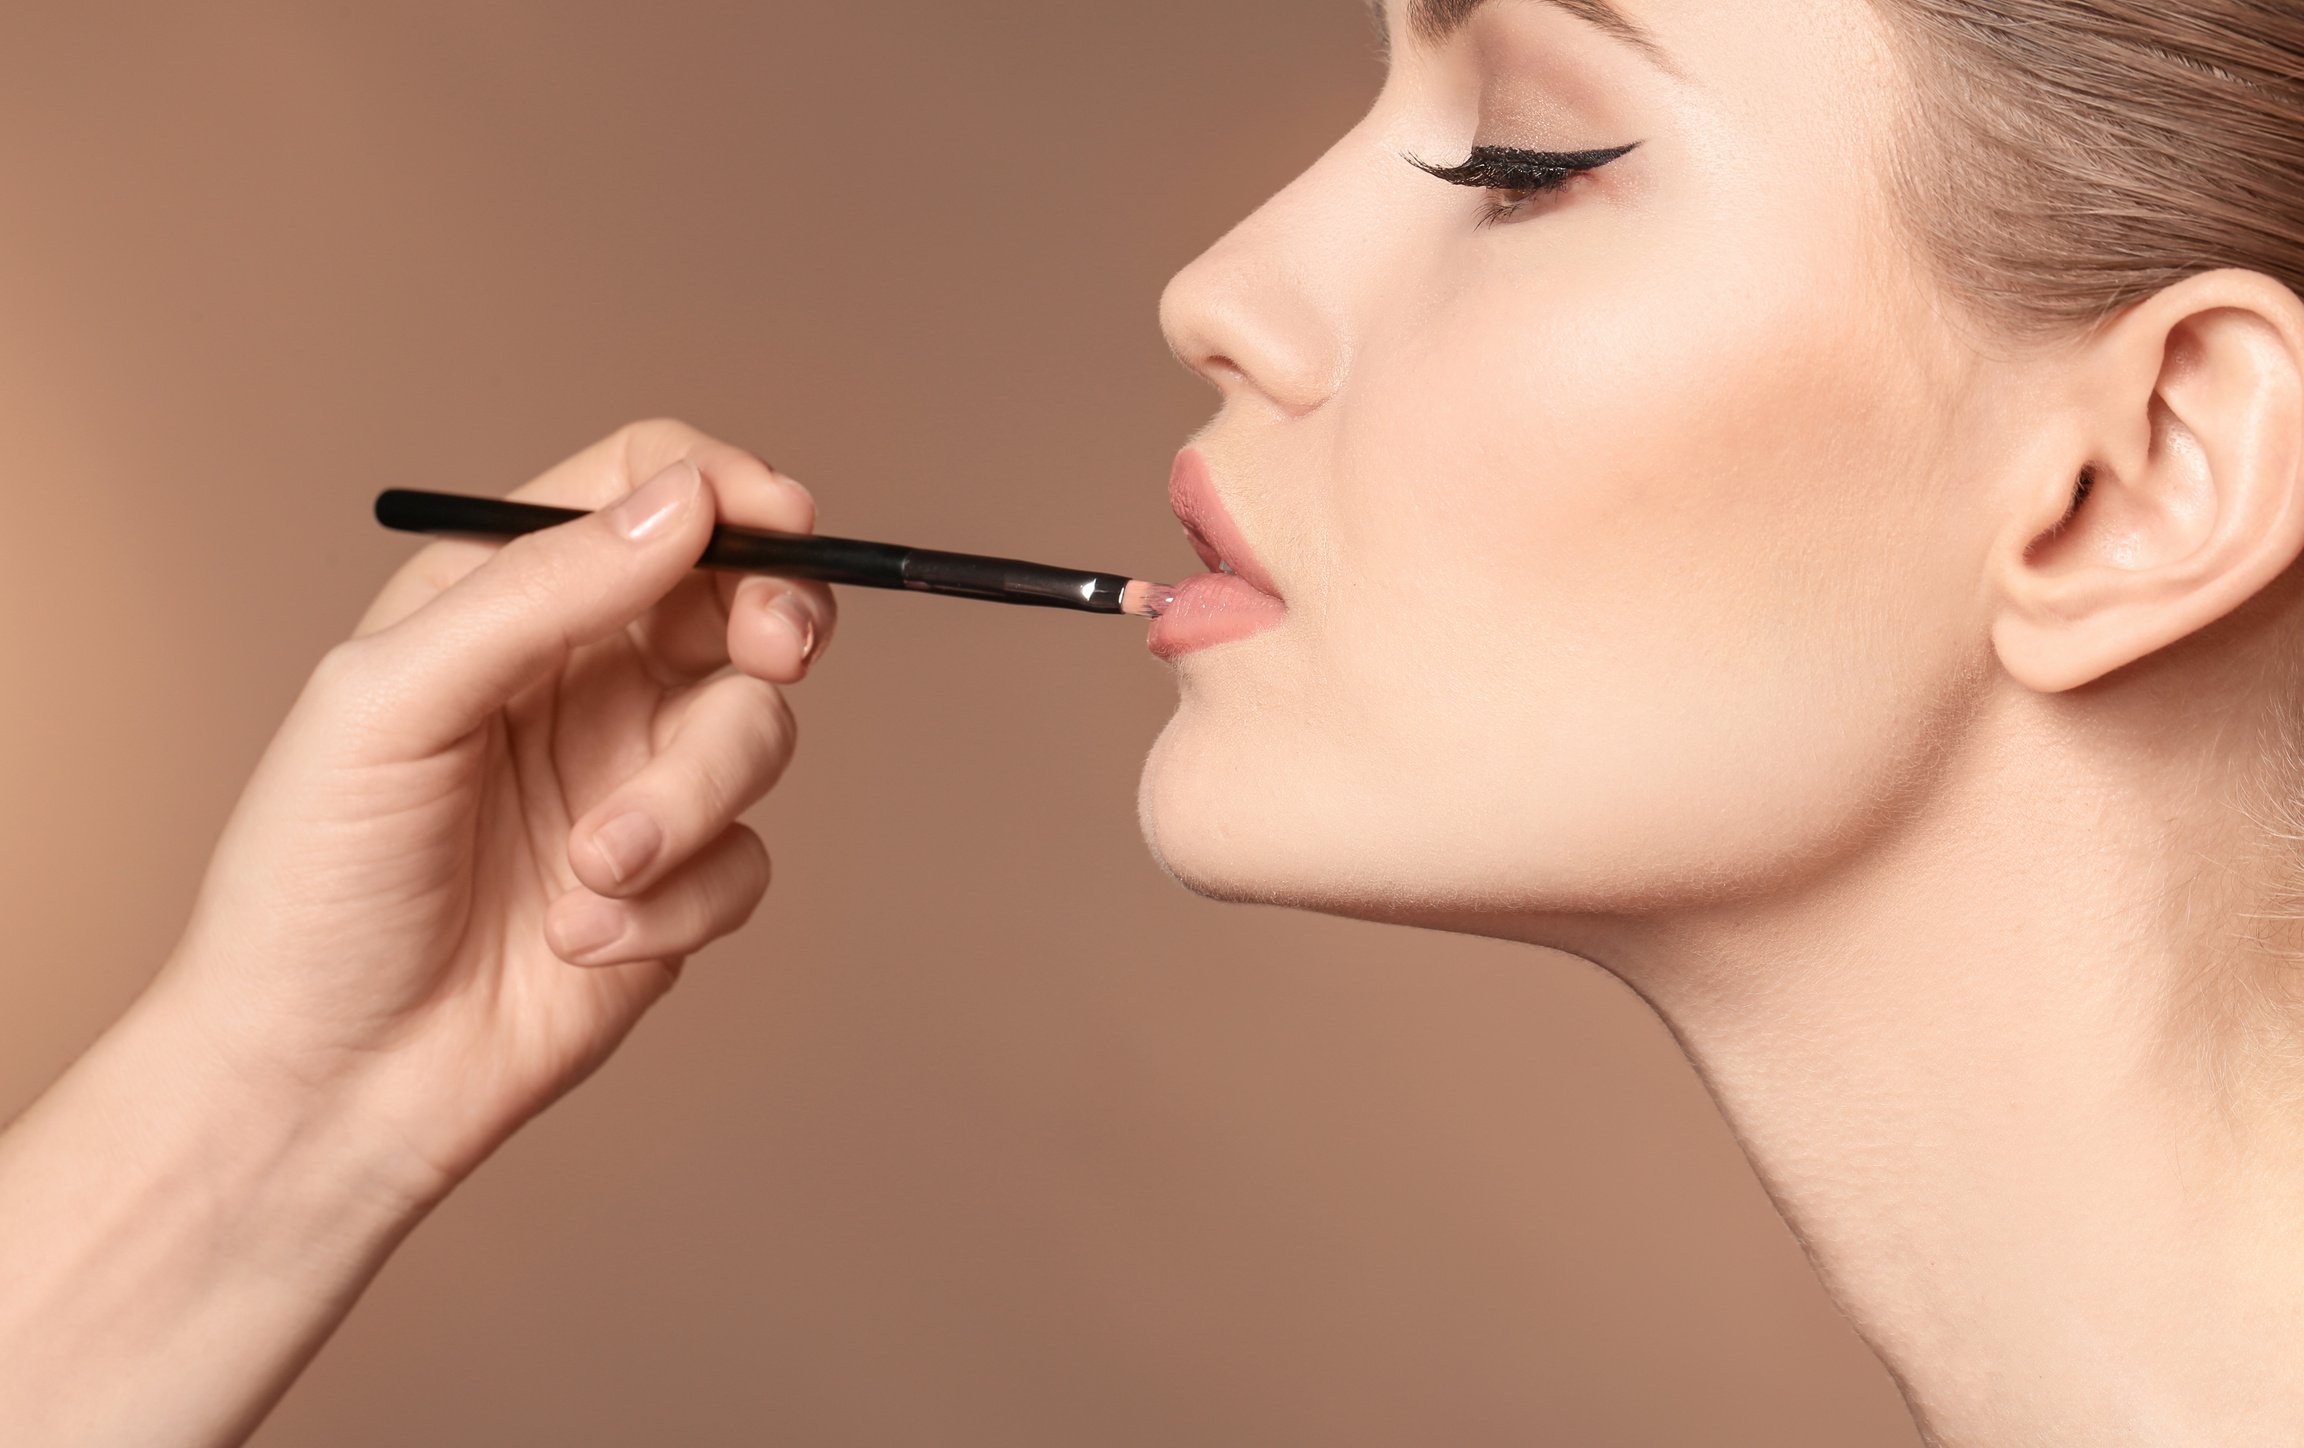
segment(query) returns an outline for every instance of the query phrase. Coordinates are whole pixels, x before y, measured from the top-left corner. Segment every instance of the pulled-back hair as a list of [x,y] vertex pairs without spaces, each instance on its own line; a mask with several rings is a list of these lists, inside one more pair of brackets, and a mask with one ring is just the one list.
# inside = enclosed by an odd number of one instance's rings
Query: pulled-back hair
[[[2304,0],[1874,0],[1917,87],[1890,145],[1890,197],[1943,290],[2006,335],[2039,342],[2076,335],[2187,276],[2228,266],[2262,272],[2304,295]],[[2201,959],[2173,986],[2183,1060],[2231,1094],[2277,1091],[2288,1104],[2304,1108],[2304,850],[2304,633],[2287,640],[2263,680],[2270,697],[2254,773],[2232,802],[2255,826],[2256,851],[2205,873],[2198,887],[2213,892],[2237,878],[2255,883],[2260,906],[2232,926],[2259,969]]]
[[2009,334],[2034,340],[2081,331],[2188,275],[2227,266],[2260,271],[2304,294],[2304,4],[2296,0],[1875,0],[1919,85],[1893,146],[1891,191],[1945,290]]

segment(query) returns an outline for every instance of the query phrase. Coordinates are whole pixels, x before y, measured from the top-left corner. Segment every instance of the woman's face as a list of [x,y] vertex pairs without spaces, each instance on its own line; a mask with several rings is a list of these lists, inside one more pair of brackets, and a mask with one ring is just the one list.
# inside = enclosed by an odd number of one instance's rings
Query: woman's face
[[[1194,441],[1225,507],[1287,606],[1273,627],[1176,658],[1182,703],[1148,760],[1139,799],[1148,841],[1171,874],[1205,894],[1510,934],[1520,917],[1658,909],[1746,897],[1842,857],[1923,784],[1948,727],[1981,690],[1989,646],[1982,562],[1995,537],[1993,462],[2024,426],[2021,378],[1962,343],[1885,200],[1886,142],[1903,90],[1885,31],[1864,0],[1618,0],[1666,62],[1588,18],[1598,0],[1490,0],[1441,39],[1406,0],[1387,0],[1394,60],[1374,109],[1321,159],[1175,279],[1162,306],[1171,345],[1223,392],[1222,412]],[[1403,158],[1458,164],[1478,145],[1579,153],[1634,144],[1630,153],[1525,199],[1437,180]]]

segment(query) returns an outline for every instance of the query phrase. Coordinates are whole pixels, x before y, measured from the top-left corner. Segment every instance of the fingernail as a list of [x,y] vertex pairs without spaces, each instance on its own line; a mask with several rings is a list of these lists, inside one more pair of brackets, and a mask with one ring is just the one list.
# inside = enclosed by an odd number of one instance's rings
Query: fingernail
[[592,837],[593,848],[607,866],[616,884],[620,885],[646,868],[662,845],[662,832],[654,820],[644,812],[632,811],[617,816],[595,831]]
[[692,462],[682,459],[663,470],[642,487],[613,506],[608,513],[609,523],[626,538],[637,541],[653,536],[678,514],[700,481],[700,474]]
[[567,913],[559,930],[564,956],[584,956],[600,952],[616,943],[625,933],[628,917],[623,909],[612,902],[593,899],[581,903]]
[[801,663],[805,666],[813,662],[818,642],[817,629],[813,614],[795,593],[786,592],[779,594],[769,601],[768,609],[786,622],[799,641]]
[[787,475],[770,470],[775,483],[799,502],[812,526],[817,514],[817,504],[811,491],[802,484]]

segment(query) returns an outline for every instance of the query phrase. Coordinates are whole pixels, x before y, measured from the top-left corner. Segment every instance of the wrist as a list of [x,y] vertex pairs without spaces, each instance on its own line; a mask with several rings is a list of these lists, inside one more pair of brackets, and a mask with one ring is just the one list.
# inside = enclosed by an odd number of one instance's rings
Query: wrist
[[[221,1100],[269,1125],[282,1166],[356,1188],[363,1199],[403,1216],[419,1217],[439,1203],[492,1149],[501,1133],[485,1133],[487,1122],[438,1090],[454,1072],[442,1070],[417,1039],[353,1048],[314,1028],[309,1008],[283,1012],[237,963],[179,949],[115,1031],[149,1040],[152,1058],[172,1060]],[[476,1131],[486,1139],[466,1141]]]
[[285,1057],[261,1052],[244,1039],[246,1025],[163,972],[73,1070],[89,1075],[88,1087],[116,1109],[123,1149],[156,1162],[179,1158],[202,1178],[199,1196],[231,1212],[252,1246],[277,1237],[294,1254],[323,1241],[348,1249],[366,1240],[396,1241],[455,1185],[409,1152],[365,1105],[367,1083],[350,1071],[295,1070]]
[[347,1122],[333,1092],[289,1092],[238,1069],[205,1023],[170,991],[149,991],[0,1136],[0,1355],[0,1435],[12,1443],[212,1444],[242,1440],[439,1195],[390,1151]]

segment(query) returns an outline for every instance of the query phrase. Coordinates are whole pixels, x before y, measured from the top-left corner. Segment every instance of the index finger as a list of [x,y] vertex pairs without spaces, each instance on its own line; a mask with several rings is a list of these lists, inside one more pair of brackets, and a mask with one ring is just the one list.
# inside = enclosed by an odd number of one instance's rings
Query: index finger
[[[766,609],[777,593],[806,595],[808,615],[828,621],[834,609],[825,586],[720,569],[700,569],[679,583],[629,627],[642,663],[658,683],[673,689],[705,679],[731,664],[735,631],[744,629],[753,654],[761,652],[756,639],[782,636],[787,627]],[[704,471],[716,494],[719,522],[800,534],[813,531],[815,502],[804,488],[747,450],[706,438],[685,454]],[[648,477],[654,457],[634,461],[635,476]],[[751,605],[739,613],[739,599]]]
[[[593,511],[610,505],[683,456],[694,462],[712,489],[721,518],[741,525],[796,532],[813,531],[815,502],[803,487],[777,473],[756,455],[672,420],[635,423],[579,452],[505,495],[514,500]],[[427,544],[388,580],[354,630],[354,638],[379,631],[407,617],[476,569],[501,545],[481,540],[442,537]],[[676,586],[651,614],[667,609],[692,614],[700,602],[719,614],[719,663],[726,663],[726,621],[744,574],[702,569]]]

